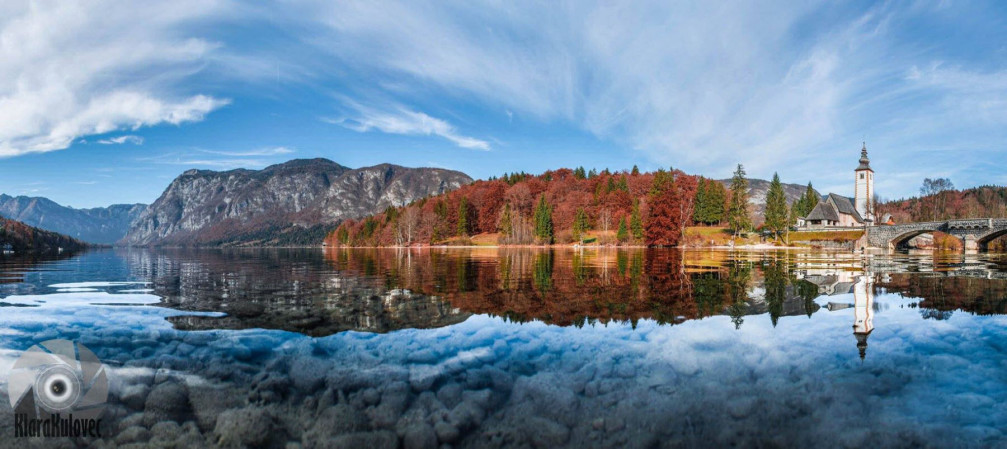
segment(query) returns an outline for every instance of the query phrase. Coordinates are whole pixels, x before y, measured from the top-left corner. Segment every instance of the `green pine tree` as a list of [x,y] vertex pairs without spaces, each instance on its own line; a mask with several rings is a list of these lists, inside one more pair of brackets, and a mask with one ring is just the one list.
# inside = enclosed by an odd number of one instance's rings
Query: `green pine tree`
[[575,240],[580,241],[584,238],[586,233],[589,229],[590,225],[588,217],[584,209],[583,208],[579,208],[576,213],[572,231]]
[[693,222],[707,224],[707,209],[708,207],[707,180],[701,176],[698,182],[694,200],[693,215]]
[[742,165],[739,163],[732,179],[731,188],[731,199],[728,211],[728,223],[736,236],[741,232],[751,229],[752,223],[748,208],[748,182],[745,171]]
[[554,235],[553,230],[552,211],[546,200],[545,196],[543,193],[534,213],[535,229],[535,235],[543,242],[547,244],[552,244]]
[[806,216],[816,207],[820,200],[819,195],[815,191],[810,182],[809,182],[804,196],[806,205],[805,206],[806,210],[804,211],[802,216]]
[[619,242],[623,242],[627,241],[629,237],[629,233],[626,220],[624,216],[620,221],[616,237]]
[[637,165],[634,165],[632,168],[631,175],[636,176],[640,174],[640,171]]
[[644,236],[644,229],[642,220],[640,212],[640,208],[639,201],[636,201],[633,206],[631,213],[630,224],[630,228],[632,232],[633,237],[638,240],[642,240]]
[[719,224],[724,221],[725,211],[727,200],[727,191],[725,187],[721,182],[713,180],[709,180],[707,184],[707,198],[705,215],[708,224]]
[[619,182],[617,184],[617,189],[622,191],[629,192],[628,181],[626,176],[622,175],[620,178]]
[[470,229],[469,216],[470,212],[467,198],[463,197],[460,202],[459,206],[457,224],[457,234],[464,237],[469,235]]
[[777,237],[780,233],[788,228],[787,203],[784,190],[779,178],[778,174],[774,173],[766,198],[765,215],[765,224],[767,228],[774,232]]

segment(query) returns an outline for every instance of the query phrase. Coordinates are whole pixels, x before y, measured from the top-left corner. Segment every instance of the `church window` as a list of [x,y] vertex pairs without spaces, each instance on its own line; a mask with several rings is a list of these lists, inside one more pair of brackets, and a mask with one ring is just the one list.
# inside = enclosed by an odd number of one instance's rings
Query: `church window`
[[860,179],[864,179],[864,173],[861,173],[860,175]]

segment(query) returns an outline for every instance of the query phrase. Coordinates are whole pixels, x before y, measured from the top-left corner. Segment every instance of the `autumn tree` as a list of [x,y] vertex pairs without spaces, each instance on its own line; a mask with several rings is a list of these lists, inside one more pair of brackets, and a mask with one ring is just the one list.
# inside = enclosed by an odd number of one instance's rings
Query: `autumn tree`
[[752,227],[752,221],[749,213],[748,196],[748,182],[745,171],[742,165],[738,164],[737,168],[733,176],[730,189],[731,193],[730,205],[728,211],[728,223],[736,236],[741,232],[748,230]]
[[500,215],[499,222],[497,229],[503,238],[511,237],[513,233],[513,224],[511,207],[509,203],[506,203]]
[[784,189],[777,173],[775,172],[766,196],[765,215],[765,225],[770,230],[778,237],[780,233],[788,228],[788,217],[787,202]]
[[396,223],[397,234],[399,237],[399,243],[408,245],[413,242],[419,222],[419,218],[420,214],[419,207],[415,206],[407,206],[397,218]]
[[659,170],[654,175],[653,184],[649,196],[649,212],[646,224],[646,244],[652,246],[676,246],[680,238],[683,224],[682,220],[676,219],[679,212],[679,193],[676,185],[674,173]]
[[598,219],[598,223],[599,227],[603,233],[604,239],[609,239],[608,234],[611,227],[612,218],[612,214],[611,210],[607,206],[601,210]]
[[501,182],[492,182],[485,185],[482,196],[477,198],[473,196],[474,210],[478,217],[478,224],[474,228],[481,233],[488,233],[495,232],[499,219],[499,215],[503,208],[505,195],[507,188],[506,184]]
[[947,201],[947,195],[943,194],[946,191],[954,190],[954,186],[949,178],[939,178],[933,179],[929,178],[925,178],[920,189],[920,194],[929,206],[928,208],[930,212],[926,218],[934,222],[941,217],[941,213],[945,208]]

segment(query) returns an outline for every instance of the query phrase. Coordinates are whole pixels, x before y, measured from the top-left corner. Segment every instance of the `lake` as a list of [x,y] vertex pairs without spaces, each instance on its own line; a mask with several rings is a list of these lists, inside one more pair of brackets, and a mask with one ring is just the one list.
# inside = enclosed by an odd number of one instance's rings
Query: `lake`
[[16,360],[31,346],[54,338],[84,344],[105,364],[109,389],[101,438],[69,439],[61,444],[109,447],[132,444],[171,447],[537,447],[984,447],[1007,446],[1007,260],[1003,255],[919,254],[867,255],[807,251],[571,250],[490,249],[442,249],[100,250],[53,259],[0,258],[0,446],[50,445],[54,440],[15,439],[7,380]]

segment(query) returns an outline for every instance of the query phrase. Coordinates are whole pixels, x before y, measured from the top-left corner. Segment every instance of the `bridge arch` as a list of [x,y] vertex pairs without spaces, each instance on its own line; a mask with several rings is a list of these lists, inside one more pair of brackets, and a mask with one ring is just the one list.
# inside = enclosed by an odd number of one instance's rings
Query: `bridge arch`
[[[890,249],[898,249],[905,248],[910,240],[915,237],[925,234],[933,234],[939,232],[946,233],[946,232],[936,227],[932,228],[925,228],[908,230],[894,237],[889,241]],[[958,239],[964,245],[964,240],[959,236],[952,234],[947,234]]]
[[982,251],[987,251],[989,243],[998,238],[1007,235],[1007,227],[990,233],[977,239],[978,249]]

